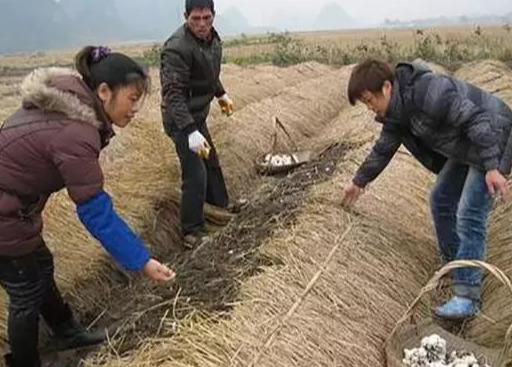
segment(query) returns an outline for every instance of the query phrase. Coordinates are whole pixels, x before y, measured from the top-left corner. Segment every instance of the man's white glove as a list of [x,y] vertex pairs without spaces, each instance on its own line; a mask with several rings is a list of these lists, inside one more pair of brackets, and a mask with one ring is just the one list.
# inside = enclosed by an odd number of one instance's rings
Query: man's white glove
[[222,113],[229,117],[233,114],[234,110],[234,104],[232,100],[229,97],[227,93],[225,93],[220,97],[218,98],[218,102],[221,108]]
[[196,154],[202,158],[206,159],[209,157],[210,149],[211,149],[209,144],[202,134],[196,130],[190,134],[189,133],[188,139],[189,149]]

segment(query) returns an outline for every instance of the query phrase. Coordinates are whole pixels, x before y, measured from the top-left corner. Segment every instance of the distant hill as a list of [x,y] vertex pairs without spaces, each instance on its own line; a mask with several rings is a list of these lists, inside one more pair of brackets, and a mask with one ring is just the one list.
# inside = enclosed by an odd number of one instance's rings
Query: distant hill
[[291,31],[328,30],[352,28],[357,27],[357,22],[345,11],[343,7],[335,2],[330,2],[321,7],[318,12],[302,12],[297,9],[292,8],[280,9],[272,16],[271,23],[281,31],[286,30]]
[[157,0],[131,1],[121,0],[115,0],[120,20],[123,24],[126,31],[122,37],[128,40],[140,39],[162,40],[168,37],[184,20],[183,14],[184,10],[183,5],[181,1]]
[[0,53],[43,50],[56,48],[77,47],[86,44],[107,44],[116,42],[146,40],[163,41],[177,26],[183,22],[183,6],[181,1],[157,0],[132,1],[118,0],[1,0],[0,23]]
[[[148,41],[163,42],[183,21],[184,1],[169,0],[0,0],[0,53],[28,52],[59,48],[78,47],[87,44],[109,44],[128,41]],[[317,12],[303,10],[299,7],[281,6],[267,21],[268,26],[253,27],[238,6],[233,6],[217,14],[216,25],[222,36],[257,33],[289,31],[328,30],[353,28],[359,25],[343,8],[333,0],[319,8]],[[460,24],[512,24],[512,12],[502,16],[448,17],[421,19],[405,22],[394,20],[387,20],[383,27],[423,27]]]
[[447,17],[441,17],[420,19],[405,21],[386,19],[383,25],[385,27],[401,28],[422,27],[450,26],[455,25],[497,25],[512,24],[512,12],[502,16],[493,15],[471,16]]
[[68,40],[71,32],[62,32],[68,24],[66,17],[60,4],[50,0],[3,0],[1,3],[0,20],[0,53],[22,50],[29,50],[40,49],[44,47],[57,47],[61,40]]
[[337,3],[332,2],[325,5],[321,10],[313,24],[313,30],[331,30],[340,29],[353,28],[357,26],[357,22]]
[[221,34],[230,35],[242,33],[250,31],[251,26],[248,20],[237,7],[232,6],[216,16],[215,25]]

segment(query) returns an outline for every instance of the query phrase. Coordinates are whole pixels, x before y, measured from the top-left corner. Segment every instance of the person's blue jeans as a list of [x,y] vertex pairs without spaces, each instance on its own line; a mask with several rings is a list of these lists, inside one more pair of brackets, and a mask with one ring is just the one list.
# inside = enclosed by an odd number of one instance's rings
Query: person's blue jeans
[[[486,256],[486,239],[487,223],[493,200],[488,191],[485,179],[485,171],[449,160],[445,165],[439,175],[431,195],[431,209],[442,259],[445,263],[455,260],[484,260]],[[455,293],[459,296],[467,297],[479,301],[482,277],[481,270],[474,268],[461,268],[454,270],[453,277]]]

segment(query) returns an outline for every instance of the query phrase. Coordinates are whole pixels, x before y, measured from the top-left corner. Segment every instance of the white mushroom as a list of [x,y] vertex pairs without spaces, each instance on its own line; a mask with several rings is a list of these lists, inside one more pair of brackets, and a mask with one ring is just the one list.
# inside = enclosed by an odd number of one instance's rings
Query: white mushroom
[[[449,355],[447,352],[447,344],[445,340],[436,334],[426,337],[421,340],[421,347],[412,349],[404,349],[404,357],[402,361],[404,366],[413,367],[479,367],[481,366],[474,354],[463,351],[452,351]],[[486,364],[484,367],[492,367]]]

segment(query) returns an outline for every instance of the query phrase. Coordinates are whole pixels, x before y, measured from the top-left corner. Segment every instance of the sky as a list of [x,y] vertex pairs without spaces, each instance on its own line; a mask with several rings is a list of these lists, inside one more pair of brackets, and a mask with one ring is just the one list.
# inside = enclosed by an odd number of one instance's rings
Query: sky
[[318,13],[321,6],[329,2],[335,2],[342,6],[346,12],[361,23],[368,24],[382,23],[385,18],[405,20],[428,18],[441,16],[478,15],[498,15],[512,12],[512,0],[333,0],[215,0],[217,9],[221,12],[232,5],[236,5],[254,26],[268,26],[270,21],[275,22],[275,14],[297,14]]

